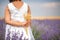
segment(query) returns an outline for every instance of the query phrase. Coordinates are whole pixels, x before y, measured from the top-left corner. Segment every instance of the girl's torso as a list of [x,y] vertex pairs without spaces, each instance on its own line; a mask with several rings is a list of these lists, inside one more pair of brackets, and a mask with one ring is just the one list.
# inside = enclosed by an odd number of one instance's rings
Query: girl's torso
[[8,6],[10,12],[11,18],[12,20],[17,21],[23,22],[26,21],[24,17],[25,13],[26,15],[28,10],[28,6],[24,1],[22,5],[19,9],[15,7],[13,3],[9,3]]

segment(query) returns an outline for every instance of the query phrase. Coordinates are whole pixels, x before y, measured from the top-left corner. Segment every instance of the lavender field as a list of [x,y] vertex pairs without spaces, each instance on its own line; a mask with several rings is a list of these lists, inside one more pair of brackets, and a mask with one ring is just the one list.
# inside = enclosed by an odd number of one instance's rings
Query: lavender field
[[[48,19],[44,20],[35,20],[37,19],[31,21],[31,25],[33,33],[34,36],[36,40],[60,40],[60,20],[46,20]],[[5,24],[4,20],[0,20],[0,40],[4,40],[5,28]]]

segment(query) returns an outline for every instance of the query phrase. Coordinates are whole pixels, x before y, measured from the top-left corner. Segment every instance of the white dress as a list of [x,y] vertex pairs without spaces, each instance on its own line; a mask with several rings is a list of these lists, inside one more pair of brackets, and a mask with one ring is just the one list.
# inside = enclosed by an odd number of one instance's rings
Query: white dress
[[[24,27],[15,27],[11,25],[7,24],[6,25],[6,29],[5,36],[5,40],[35,40],[33,36],[32,31],[30,27],[30,24],[27,29],[28,31],[28,36]],[[11,18],[11,20],[23,22],[25,21],[27,20],[25,20],[23,15],[26,13],[27,13],[28,9],[28,7],[27,3],[24,2],[21,8],[18,10],[17,9],[12,3],[9,3],[8,6],[10,12]]]

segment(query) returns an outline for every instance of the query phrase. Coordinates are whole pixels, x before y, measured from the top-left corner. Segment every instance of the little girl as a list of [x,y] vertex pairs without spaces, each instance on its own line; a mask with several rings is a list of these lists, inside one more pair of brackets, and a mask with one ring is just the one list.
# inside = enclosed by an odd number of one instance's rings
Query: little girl
[[20,0],[9,0],[10,3],[8,4],[5,10],[5,15],[6,29],[5,36],[5,40],[35,40],[33,36],[32,31],[30,25],[31,27],[30,23],[31,25],[31,14],[30,9],[27,3],[23,2]]

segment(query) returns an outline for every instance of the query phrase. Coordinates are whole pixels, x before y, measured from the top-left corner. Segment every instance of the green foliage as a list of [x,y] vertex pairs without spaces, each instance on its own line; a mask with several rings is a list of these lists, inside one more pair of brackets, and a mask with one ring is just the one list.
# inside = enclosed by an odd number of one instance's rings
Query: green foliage
[[40,32],[36,30],[37,29],[33,27],[32,30],[35,40],[39,38],[40,36]]

